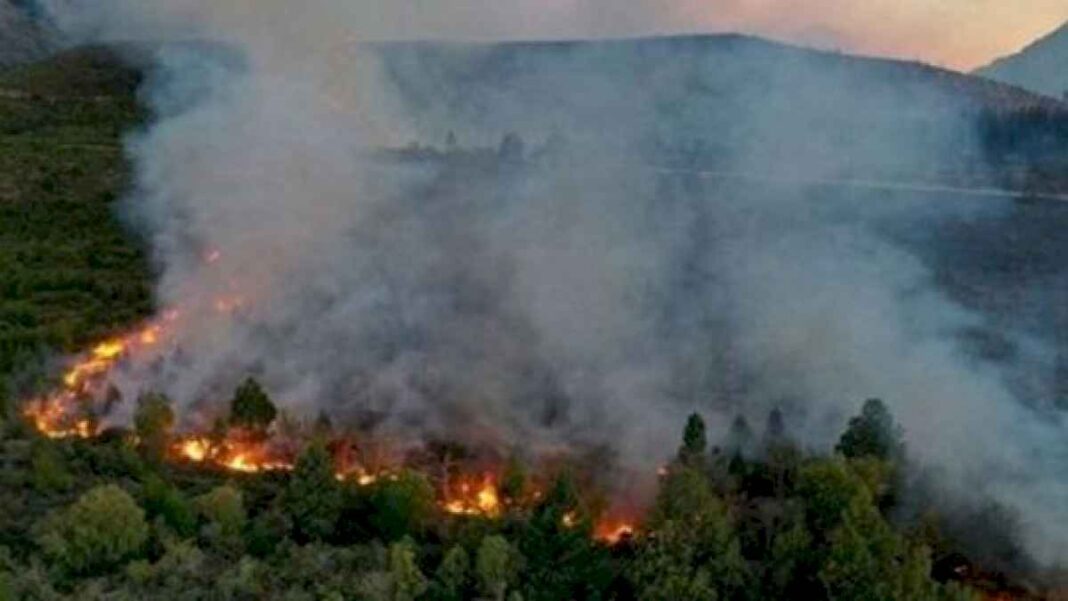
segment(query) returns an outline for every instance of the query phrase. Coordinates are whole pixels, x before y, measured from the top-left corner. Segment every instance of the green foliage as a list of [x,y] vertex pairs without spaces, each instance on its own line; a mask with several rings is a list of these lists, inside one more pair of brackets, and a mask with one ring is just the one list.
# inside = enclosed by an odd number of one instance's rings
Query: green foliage
[[828,533],[838,527],[844,514],[857,497],[870,498],[870,494],[863,480],[842,459],[821,459],[812,461],[803,467],[800,473],[799,492],[806,505],[809,524],[813,532]]
[[291,477],[281,499],[282,506],[291,521],[295,538],[301,541],[325,539],[332,534],[340,514],[342,501],[341,491],[335,475],[333,458],[322,441],[315,441],[299,457]]
[[678,462],[687,465],[700,465],[707,461],[707,449],[708,445],[705,422],[699,414],[694,413],[688,418],[683,435],[682,444],[677,455]]
[[501,475],[500,488],[500,492],[502,499],[507,503],[514,503],[523,499],[526,493],[527,481],[527,472],[525,466],[519,457],[512,455],[507,462]]
[[647,535],[628,571],[632,579],[639,599],[732,599],[742,595],[750,579],[735,529],[726,506],[713,492],[707,477],[695,468],[677,465],[663,480],[656,504],[650,516]]
[[391,545],[389,549],[389,571],[393,589],[393,601],[413,601],[425,593],[428,587],[428,581],[421,571],[416,561],[416,544],[410,539],[405,539]]
[[68,468],[64,459],[55,446],[45,440],[39,440],[34,443],[32,450],[32,482],[35,489],[42,493],[56,493],[66,491],[74,485],[73,477]]
[[449,549],[435,573],[433,582],[431,584],[431,597],[440,601],[462,601],[470,579],[471,562],[467,551],[462,547],[457,545]]
[[424,474],[404,469],[393,478],[382,479],[376,484],[370,499],[371,511],[370,522],[380,537],[388,541],[397,540],[409,534],[422,535],[436,511],[434,488]]
[[273,554],[287,540],[292,528],[291,522],[285,512],[278,508],[274,507],[257,515],[250,523],[246,536],[246,545],[249,553],[257,557],[267,557]]
[[591,542],[592,523],[588,510],[582,503],[579,490],[570,471],[564,470],[555,478],[543,500],[534,510],[530,520],[521,531],[518,542],[519,551],[524,559],[523,597],[531,601],[567,598],[596,598],[607,586],[613,576],[608,555],[604,548]]
[[247,516],[241,491],[229,485],[223,485],[215,488],[195,500],[195,506],[199,514],[210,524],[216,527],[222,536],[240,536],[246,526]]
[[146,478],[143,493],[144,499],[143,504],[149,519],[162,518],[165,524],[177,535],[182,539],[194,535],[196,528],[196,519],[192,506],[181,491],[165,482],[156,475],[151,475]]
[[504,538],[498,535],[494,535],[484,538],[478,549],[476,560],[476,572],[482,592],[497,601],[504,601],[507,590],[515,581],[519,574],[522,559],[515,548]]
[[196,510],[203,522],[200,532],[201,539],[211,548],[231,557],[238,557],[244,552],[244,534],[248,519],[241,491],[229,485],[221,485],[196,498],[194,502]]
[[257,381],[250,377],[243,382],[237,389],[231,402],[229,423],[233,426],[253,431],[262,431],[267,429],[278,415],[277,409],[266,393]]
[[170,399],[164,395],[156,393],[148,393],[139,397],[134,417],[134,427],[144,449],[152,459],[161,460],[166,456],[172,430],[175,423],[175,416]]
[[45,555],[70,574],[79,575],[94,574],[108,570],[137,555],[142,549],[148,538],[148,528],[143,511],[130,495],[115,485],[106,485],[89,490],[71,506],[47,518],[40,527],[38,541]]
[[0,291],[0,386],[17,372],[36,365],[48,352],[70,352],[109,336],[148,315],[152,309],[148,263],[137,241],[126,232],[113,209],[117,194],[129,177],[119,137],[141,118],[130,87],[109,83],[127,78],[114,73],[132,73],[113,58],[94,57],[92,72],[101,76],[84,79],[87,51],[64,52],[45,62],[0,73],[0,155]]
[[836,447],[836,451],[849,458],[872,457],[885,460],[896,459],[902,456],[904,451],[901,429],[895,423],[885,404],[880,399],[871,399],[865,402],[860,415],[850,419],[849,424]]

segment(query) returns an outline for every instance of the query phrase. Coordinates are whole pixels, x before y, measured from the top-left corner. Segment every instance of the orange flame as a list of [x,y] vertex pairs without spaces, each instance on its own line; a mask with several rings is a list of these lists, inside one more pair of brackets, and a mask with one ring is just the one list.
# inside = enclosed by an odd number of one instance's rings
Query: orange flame
[[637,532],[634,524],[626,521],[608,520],[599,523],[595,526],[593,535],[595,539],[609,545],[616,545],[624,540],[633,536]]
[[446,497],[442,507],[446,512],[457,515],[467,515],[489,517],[496,517],[500,515],[501,507],[498,489],[493,474],[485,474],[480,481],[473,481],[469,478],[461,477],[456,486],[446,487]]

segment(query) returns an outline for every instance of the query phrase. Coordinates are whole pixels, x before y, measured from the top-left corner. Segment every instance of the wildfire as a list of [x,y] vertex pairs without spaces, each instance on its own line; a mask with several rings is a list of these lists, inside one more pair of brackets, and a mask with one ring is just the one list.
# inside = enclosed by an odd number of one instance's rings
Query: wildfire
[[485,474],[480,481],[473,481],[469,478],[460,478],[458,484],[447,490],[443,508],[446,512],[457,515],[478,515],[488,517],[496,517],[500,515],[501,505],[495,478],[490,474]]
[[[41,434],[53,439],[72,438],[88,439],[99,435],[102,430],[96,407],[108,394],[108,376],[120,362],[170,341],[180,315],[177,310],[169,310],[153,321],[125,335],[103,341],[72,362],[62,376],[62,388],[53,394],[27,404],[23,412]],[[232,428],[220,438],[197,433],[175,437],[169,448],[169,457],[173,461],[212,467],[216,469],[251,474],[293,470],[300,450],[300,441],[283,439],[263,432],[254,433]],[[496,472],[491,471],[446,478],[440,489],[440,509],[447,514],[495,519],[502,515],[504,507],[498,488]],[[347,460],[337,457],[337,480],[370,487],[386,478],[396,478],[396,472],[388,468],[368,469],[362,461]],[[633,534],[635,529],[631,522],[616,519],[595,524],[593,535],[597,540],[614,545]],[[246,302],[241,296],[219,298],[213,303],[216,310],[227,313],[240,309]],[[537,503],[543,496],[536,487],[528,497],[510,502],[521,505]],[[563,517],[564,526],[573,527],[579,522],[575,514],[568,514]],[[350,447],[349,443],[340,440],[338,448]]]
[[53,439],[76,438],[88,439],[96,435],[97,430],[92,421],[87,418],[73,418],[72,414],[77,403],[74,399],[64,396],[61,400],[53,399],[31,403],[25,410],[25,414],[33,423],[36,429],[45,436]]
[[609,545],[615,545],[630,537],[634,536],[636,530],[635,526],[631,523],[623,521],[607,520],[598,523],[594,529],[594,538]]
[[290,458],[272,449],[267,442],[248,440],[239,433],[228,433],[227,439],[216,444],[206,437],[194,436],[178,440],[172,447],[172,453],[175,459],[201,464],[206,464],[232,471],[246,473],[258,473],[276,471],[291,471],[295,463]]
[[52,396],[29,403],[24,413],[41,433],[50,438],[89,438],[98,434],[98,427],[86,414],[90,398],[102,396],[105,386],[105,377],[118,362],[135,350],[151,347],[159,343],[166,333],[165,324],[174,320],[168,312],[162,322],[155,322],[129,334],[99,343],[86,355],[74,362],[62,376],[63,388]]

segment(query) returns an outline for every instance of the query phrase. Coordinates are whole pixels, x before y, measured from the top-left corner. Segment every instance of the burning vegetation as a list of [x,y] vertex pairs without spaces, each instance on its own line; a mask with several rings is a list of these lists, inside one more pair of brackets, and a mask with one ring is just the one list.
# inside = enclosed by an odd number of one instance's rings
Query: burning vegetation
[[[627,495],[608,495],[591,470],[553,460],[530,463],[488,452],[476,453],[452,443],[434,443],[401,452],[369,437],[339,433],[325,417],[312,424],[295,424],[277,409],[265,390],[251,377],[236,389],[226,416],[220,416],[207,431],[182,430],[170,400],[159,394],[142,394],[134,411],[132,432],[117,429],[108,420],[122,400],[108,383],[109,372],[135,353],[159,353],[180,316],[176,311],[147,326],[95,346],[62,374],[60,391],[25,404],[24,415],[44,438],[94,444],[93,440],[119,437],[146,457],[181,473],[210,474],[240,480],[281,477],[290,483],[279,497],[283,506],[295,506],[288,518],[296,540],[329,540],[345,530],[345,512],[345,502],[372,513],[371,528],[398,534],[420,533],[428,522],[485,523],[505,532],[544,528],[541,553],[557,554],[577,545],[595,545],[630,565],[619,586],[659,591],[654,598],[703,598],[703,588],[676,590],[673,578],[683,577],[686,587],[706,587],[729,595],[753,587],[808,595],[829,586],[852,586],[825,567],[815,582],[801,572],[786,580],[759,584],[752,580],[756,566],[779,553],[797,553],[796,561],[818,561],[846,539],[848,523],[865,524],[891,554],[872,565],[871,580],[932,561],[922,543],[895,534],[880,516],[878,506],[892,502],[900,493],[895,464],[904,456],[900,433],[882,404],[871,400],[842,437],[836,459],[805,458],[786,433],[781,412],[772,412],[760,442],[743,418],[731,425],[727,448],[709,450],[703,419],[692,416],[675,459],[657,471],[661,491],[648,509]],[[953,570],[947,584],[924,583],[935,596],[918,596],[901,581],[901,599],[975,599],[957,581],[967,573]],[[671,576],[672,564],[698,548],[711,563],[704,569],[724,571],[713,584],[698,572]],[[840,509],[807,504],[829,492],[852,500]],[[1031,598],[992,586],[984,599]],[[817,544],[815,537],[829,534],[827,542]],[[782,546],[796,536],[792,551]],[[519,547],[532,552],[529,541]]]
[[[134,420],[135,430],[130,439],[170,462],[225,472],[252,474],[294,471],[304,448],[313,440],[325,439],[330,452],[334,479],[370,488],[381,480],[393,479],[412,462],[420,462],[427,473],[441,473],[436,480],[437,506],[446,515],[499,519],[508,511],[529,510],[543,497],[542,489],[532,481],[517,485],[504,498],[498,482],[505,476],[505,466],[485,466],[469,469],[444,456],[438,458],[446,467],[435,470],[425,455],[407,462],[405,458],[376,459],[374,464],[362,461],[359,445],[352,437],[335,435],[322,425],[309,431],[282,433],[275,423],[280,414],[261,386],[250,378],[236,390],[227,419],[218,419],[210,432],[175,432],[176,417],[168,399],[149,393],[140,397]],[[25,404],[24,415],[40,434],[51,439],[92,439],[105,433],[108,415],[121,400],[107,379],[111,370],[132,354],[159,352],[181,313],[174,311],[134,332],[98,344],[89,353],[74,360],[61,378],[62,386],[57,392]],[[636,524],[615,514],[610,520],[596,523],[590,533],[595,539],[615,545],[636,533]],[[568,528],[578,526],[572,514],[565,515],[560,522]],[[209,255],[211,263],[218,259],[215,255]]]

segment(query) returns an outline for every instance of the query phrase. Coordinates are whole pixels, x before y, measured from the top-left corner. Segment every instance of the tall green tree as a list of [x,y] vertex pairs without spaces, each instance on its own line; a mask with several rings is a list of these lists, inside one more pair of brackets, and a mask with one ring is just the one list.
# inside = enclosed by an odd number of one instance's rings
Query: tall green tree
[[848,426],[836,446],[836,451],[849,458],[872,457],[885,460],[899,459],[904,454],[904,447],[902,430],[895,422],[886,405],[880,399],[869,399],[864,405],[860,414],[850,419]]
[[672,470],[662,481],[656,504],[649,517],[646,534],[640,539],[635,557],[628,572],[639,599],[734,599],[745,595],[750,579],[737,534],[727,507],[715,494],[707,476],[697,468],[681,466]]
[[457,545],[448,550],[436,571],[431,587],[431,598],[441,601],[460,601],[464,599],[470,577],[471,563],[469,555],[463,547]]
[[504,601],[509,587],[513,585],[518,576],[521,565],[521,558],[516,550],[506,539],[499,535],[492,535],[484,538],[478,549],[476,561],[476,571],[482,592],[496,601]]
[[518,542],[519,551],[525,561],[523,597],[530,601],[548,601],[558,599],[578,599],[595,598],[613,577],[608,555],[605,549],[591,540],[592,525],[589,513],[581,501],[577,484],[569,470],[563,470],[554,480],[543,499],[534,510],[530,519],[521,530]]
[[333,459],[322,440],[316,440],[305,449],[298,459],[289,481],[281,497],[282,506],[291,521],[295,537],[300,541],[323,540],[332,534],[341,510],[342,498],[339,484],[335,476]]
[[688,419],[684,430],[682,444],[678,452],[677,457],[679,463],[690,466],[701,465],[707,462],[708,443],[705,422],[699,414],[693,413]]
[[409,470],[403,470],[394,478],[384,479],[375,484],[370,501],[371,508],[370,523],[380,536],[387,541],[397,540],[409,535],[417,535],[423,533],[436,511],[435,490],[425,475]]
[[231,403],[230,418],[230,425],[253,431],[262,431],[267,429],[276,418],[278,414],[277,409],[263,388],[255,379],[250,377],[243,382],[237,389]]
[[391,544],[389,550],[389,570],[393,591],[393,601],[414,601],[419,598],[427,591],[428,585],[427,579],[420,570],[416,560],[416,547],[412,539],[407,539]]
[[171,401],[165,395],[157,393],[147,393],[138,398],[137,406],[134,416],[134,427],[142,445],[149,457],[157,461],[161,460],[165,457],[170,440],[172,431],[176,420]]

